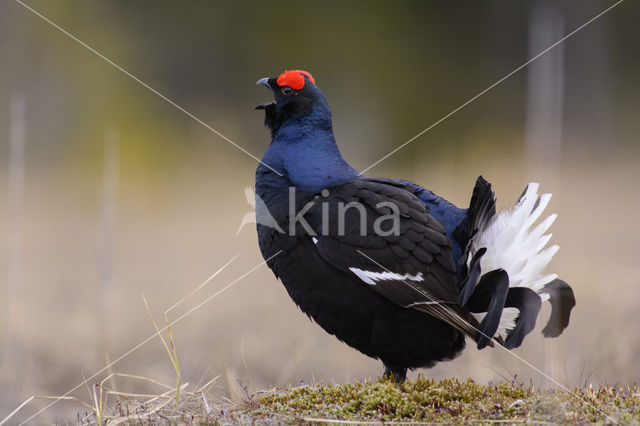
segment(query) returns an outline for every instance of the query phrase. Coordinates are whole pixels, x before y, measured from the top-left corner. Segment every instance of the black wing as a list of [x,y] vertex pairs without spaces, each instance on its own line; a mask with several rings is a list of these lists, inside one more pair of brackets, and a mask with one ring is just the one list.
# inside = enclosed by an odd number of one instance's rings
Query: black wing
[[476,336],[475,319],[458,306],[457,270],[451,251],[451,243],[442,224],[430,215],[426,207],[413,193],[414,189],[401,182],[384,179],[362,178],[334,187],[315,199],[308,209],[306,216],[317,235],[312,237],[320,256],[334,267],[350,275],[399,306],[421,310],[450,324],[472,337]]

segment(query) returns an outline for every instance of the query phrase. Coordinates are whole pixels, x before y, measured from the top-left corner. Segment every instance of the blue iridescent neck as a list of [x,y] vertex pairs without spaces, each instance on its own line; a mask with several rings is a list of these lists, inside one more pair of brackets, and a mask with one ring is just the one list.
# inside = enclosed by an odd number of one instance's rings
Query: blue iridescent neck
[[337,146],[333,132],[330,113],[327,104],[323,102],[316,105],[310,113],[296,117],[289,118],[277,131],[273,136],[272,142],[265,154],[262,161],[284,175],[292,185],[302,190],[314,192],[346,182],[356,177],[359,173],[349,165],[343,158]]

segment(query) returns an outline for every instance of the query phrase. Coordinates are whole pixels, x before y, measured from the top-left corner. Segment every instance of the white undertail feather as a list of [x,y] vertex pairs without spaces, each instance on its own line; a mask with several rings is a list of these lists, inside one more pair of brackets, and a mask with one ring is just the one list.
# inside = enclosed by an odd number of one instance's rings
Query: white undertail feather
[[[559,248],[556,244],[545,248],[551,237],[551,233],[545,234],[556,219],[557,214],[551,214],[533,228],[533,224],[539,219],[550,200],[551,194],[537,195],[538,183],[530,183],[513,210],[498,213],[484,230],[474,240],[467,260],[468,264],[473,256],[480,248],[485,247],[487,251],[481,260],[481,269],[483,274],[497,269],[503,269],[508,273],[511,287],[527,287],[538,293],[543,302],[550,297],[542,291],[543,286],[556,278],[557,274],[545,274],[544,270]],[[501,317],[500,325],[496,334],[504,336],[507,331],[515,327],[515,321],[518,316],[518,310],[514,308],[505,308]],[[481,321],[484,314],[473,314]]]
[[394,273],[389,271],[377,272],[363,270],[355,267],[348,268],[353,272],[363,281],[368,284],[372,285],[376,285],[376,281],[383,280],[391,280],[402,281],[406,280],[417,281],[424,281],[421,271],[416,275],[412,275],[408,273],[403,275],[402,274]]

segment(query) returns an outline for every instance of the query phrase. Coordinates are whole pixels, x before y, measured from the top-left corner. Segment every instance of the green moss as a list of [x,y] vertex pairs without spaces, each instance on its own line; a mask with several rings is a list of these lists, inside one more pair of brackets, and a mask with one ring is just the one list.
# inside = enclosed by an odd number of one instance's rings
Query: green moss
[[305,419],[329,419],[349,421],[411,421],[434,422],[487,421],[503,420],[553,422],[557,423],[612,422],[607,416],[621,423],[640,423],[640,390],[636,387],[617,388],[609,386],[572,390],[573,394],[558,390],[537,391],[530,387],[509,383],[500,383],[493,385],[480,385],[470,380],[447,379],[437,382],[420,376],[416,381],[409,381],[399,386],[387,380],[339,385],[320,385],[278,389],[251,399],[234,413],[242,417],[271,421],[297,423]]

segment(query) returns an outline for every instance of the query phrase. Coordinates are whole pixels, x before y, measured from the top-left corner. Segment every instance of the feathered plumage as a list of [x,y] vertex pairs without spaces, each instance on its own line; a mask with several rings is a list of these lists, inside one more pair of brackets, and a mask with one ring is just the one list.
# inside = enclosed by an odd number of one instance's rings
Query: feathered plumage
[[508,348],[517,347],[534,327],[542,301],[550,300],[552,308],[551,318],[542,333],[548,337],[557,336],[566,328],[575,299],[569,286],[544,270],[557,250],[557,246],[546,247],[551,235],[546,233],[556,217],[552,214],[536,225],[550,199],[550,194],[537,195],[538,184],[529,185],[512,211],[496,213],[495,197],[490,184],[481,177],[477,180],[468,209],[461,209],[411,181],[363,177],[342,158],[335,141],[328,104],[309,73],[302,71],[287,71],[278,78],[263,78],[258,83],[272,89],[274,101],[257,106],[265,111],[265,124],[271,129],[272,141],[256,171],[256,206],[269,221],[257,220],[258,240],[263,255],[276,276],[280,278],[292,299],[303,311],[328,332],[365,354],[383,361],[386,375],[393,374],[397,380],[404,380],[407,369],[432,366],[436,362],[456,357],[465,346],[465,336],[472,338],[480,349],[497,342]]

